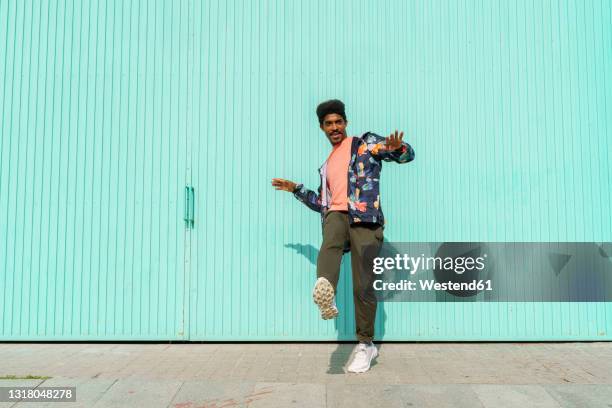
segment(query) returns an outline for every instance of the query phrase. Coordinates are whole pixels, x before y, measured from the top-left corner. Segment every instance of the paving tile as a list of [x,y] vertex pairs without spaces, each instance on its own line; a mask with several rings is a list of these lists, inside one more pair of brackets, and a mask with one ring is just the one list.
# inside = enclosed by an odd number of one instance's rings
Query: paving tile
[[252,408],[285,408],[289,407],[302,408],[315,408],[326,407],[326,386],[323,384],[301,383],[262,383],[256,384],[251,397],[252,401],[247,405]]
[[209,381],[187,381],[182,384],[180,389],[168,406],[171,408],[206,408],[229,407],[242,407],[257,399],[266,397],[266,393],[260,392],[254,394],[255,382]]
[[[45,380],[37,379],[33,380],[17,379],[13,380],[7,379],[0,379],[0,387],[35,387],[42,383]],[[15,406],[15,402],[0,402],[0,408],[7,408]],[[0,373],[0,375],[5,376],[9,374],[4,374]]]
[[399,386],[362,383],[364,384],[327,384],[327,407],[332,408],[370,408],[375,407],[379,408],[408,406],[406,403],[412,404],[417,402],[417,398],[405,397],[403,396]]
[[567,385],[547,385],[543,386],[546,391],[563,407],[572,408],[582,408],[586,407],[593,408],[608,408],[612,407],[612,385],[576,384],[569,384]]
[[39,385],[41,387],[76,387],[76,402],[47,402],[49,403],[40,402],[18,403],[14,408],[88,408],[93,406],[117,380],[94,378],[75,378],[57,377],[46,380]]
[[129,408],[166,408],[170,403],[179,390],[182,382],[169,380],[161,381],[155,381],[129,378],[127,379],[120,379],[112,385],[108,391],[101,397],[93,407],[116,408],[122,407]]
[[486,408],[524,407],[545,408],[557,408],[561,406],[542,386],[538,385],[472,385],[473,389],[484,406]]
[[376,385],[366,384],[360,385],[353,384],[349,385],[327,385],[327,397],[328,407],[333,408],[409,407],[430,407],[434,408],[457,407],[475,408],[483,406],[475,393],[466,385]]

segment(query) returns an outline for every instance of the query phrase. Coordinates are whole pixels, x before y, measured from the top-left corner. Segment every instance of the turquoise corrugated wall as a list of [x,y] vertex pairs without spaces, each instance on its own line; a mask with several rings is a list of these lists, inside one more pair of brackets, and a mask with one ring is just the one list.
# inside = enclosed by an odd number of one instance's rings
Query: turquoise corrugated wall
[[[272,190],[270,178],[283,177],[317,188],[317,169],[329,152],[329,144],[319,129],[314,110],[318,102],[335,96],[346,103],[351,135],[369,130],[382,134],[401,128],[416,151],[416,160],[406,165],[385,164],[381,199],[388,221],[385,233],[387,241],[612,241],[612,114],[612,4],[606,0],[570,1],[335,1],[288,2],[212,1],[0,1],[0,339],[352,340],[354,328],[349,262],[343,264],[339,293],[340,319],[321,322],[310,297],[321,236],[319,218],[287,193]],[[462,303],[380,303],[376,338],[388,340],[606,340],[612,339],[612,303]],[[186,184],[195,188],[195,225],[191,230],[183,222]]]

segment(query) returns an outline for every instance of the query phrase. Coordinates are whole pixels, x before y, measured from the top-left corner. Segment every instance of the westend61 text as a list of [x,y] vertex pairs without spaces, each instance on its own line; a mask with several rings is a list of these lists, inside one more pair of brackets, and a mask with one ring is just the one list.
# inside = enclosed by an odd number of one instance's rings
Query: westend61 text
[[[421,290],[450,291],[475,291],[492,290],[491,280],[473,280],[469,282],[454,282],[450,281],[446,282],[438,282],[434,280],[418,280],[419,286]],[[406,280],[402,280],[398,282],[384,282],[381,280],[374,280],[373,284],[374,290],[393,290],[404,291],[408,290],[412,291],[417,290],[417,282]]]

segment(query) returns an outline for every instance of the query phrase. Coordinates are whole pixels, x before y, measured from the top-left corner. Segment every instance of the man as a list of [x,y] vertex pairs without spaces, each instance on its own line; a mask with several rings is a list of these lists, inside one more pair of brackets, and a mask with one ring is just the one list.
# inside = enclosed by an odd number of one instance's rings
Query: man
[[404,163],[414,160],[414,152],[411,146],[402,141],[403,133],[395,132],[385,139],[369,131],[360,136],[348,137],[346,131],[347,123],[344,104],[338,100],[330,100],[320,104],[316,111],[320,125],[332,146],[329,156],[319,170],[321,182],[317,193],[291,181],[277,178],[272,180],[272,185],[278,190],[288,191],[312,210],[320,212],[323,229],[323,240],[317,260],[317,279],[313,291],[313,298],[319,309],[323,319],[335,318],[339,313],[335,303],[335,296],[343,252],[351,251],[351,257],[356,327],[356,336],[359,342],[348,368],[348,372],[365,372],[369,370],[371,362],[379,353],[373,343],[375,318],[377,303],[372,293],[373,272],[371,266],[371,258],[376,255],[383,241],[384,218],[380,204],[379,178],[383,160]]

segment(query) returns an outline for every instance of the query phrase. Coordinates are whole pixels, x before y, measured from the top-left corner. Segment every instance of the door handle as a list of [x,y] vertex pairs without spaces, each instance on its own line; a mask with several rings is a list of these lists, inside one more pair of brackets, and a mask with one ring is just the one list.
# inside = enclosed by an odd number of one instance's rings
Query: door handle
[[185,197],[184,216],[183,218],[184,220],[187,228],[190,228],[191,224],[190,219],[190,188],[189,186],[185,186]]
[[195,194],[193,186],[189,186],[189,225],[192,229],[194,227],[195,217]]

